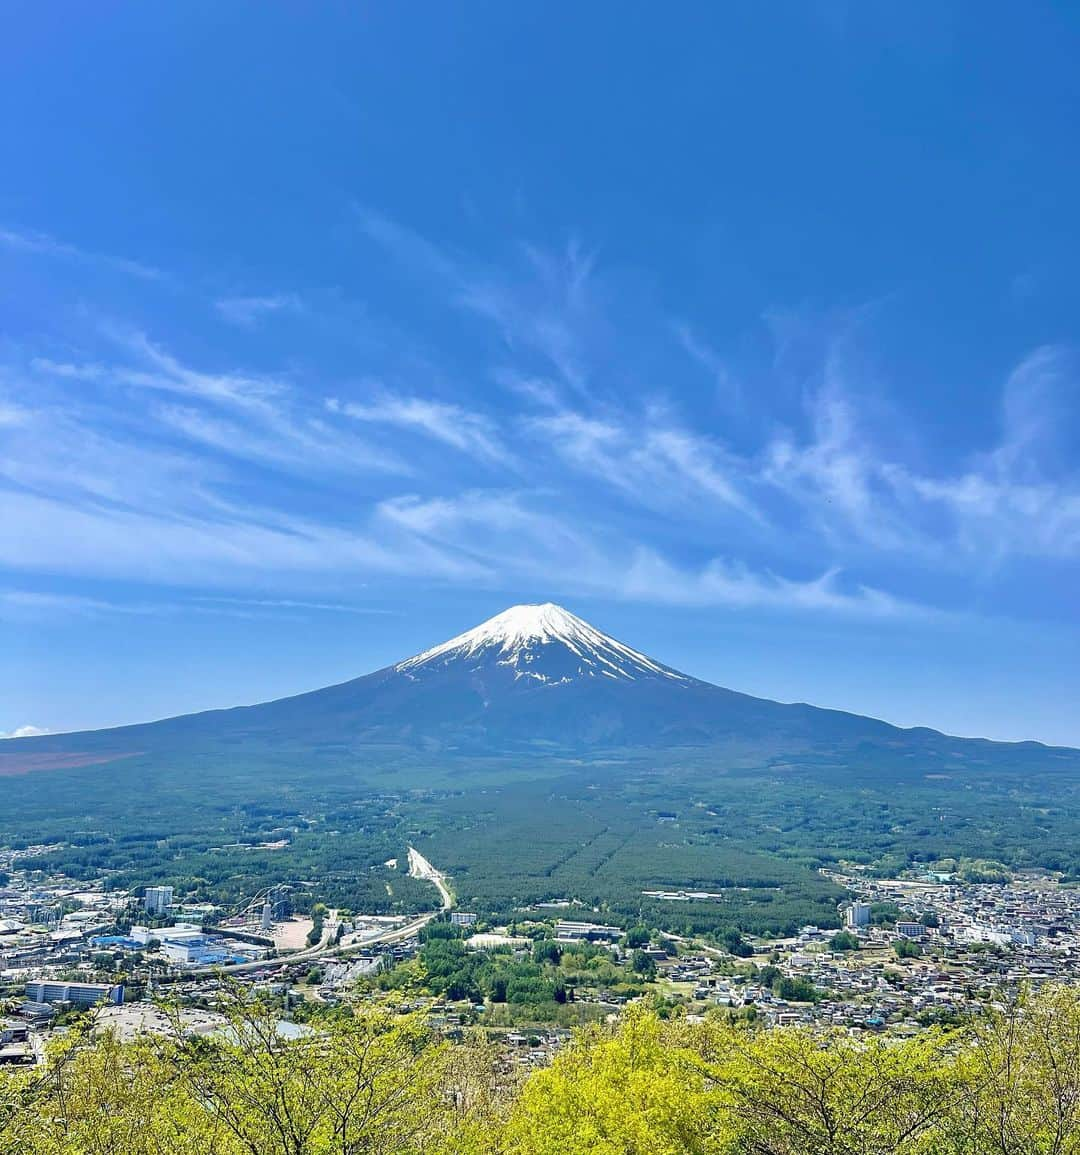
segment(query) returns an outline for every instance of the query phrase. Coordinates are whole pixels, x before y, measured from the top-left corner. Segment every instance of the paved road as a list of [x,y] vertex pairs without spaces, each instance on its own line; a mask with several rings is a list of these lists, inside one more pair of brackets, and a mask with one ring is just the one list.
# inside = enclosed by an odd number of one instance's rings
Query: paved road
[[440,892],[443,911],[449,910],[453,904],[453,897],[445,881],[445,876],[414,848],[410,846],[408,850],[409,862],[409,874],[414,877],[422,878],[432,882]]

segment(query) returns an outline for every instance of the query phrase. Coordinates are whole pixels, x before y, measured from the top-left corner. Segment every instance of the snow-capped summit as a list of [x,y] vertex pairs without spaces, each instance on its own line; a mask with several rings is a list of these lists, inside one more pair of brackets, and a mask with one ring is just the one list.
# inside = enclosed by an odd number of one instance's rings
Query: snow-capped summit
[[396,672],[413,675],[459,663],[478,668],[492,662],[513,672],[514,679],[527,678],[543,683],[560,684],[582,678],[606,677],[617,681],[660,678],[687,683],[690,679],[605,634],[555,603],[515,605],[476,627],[394,666]]

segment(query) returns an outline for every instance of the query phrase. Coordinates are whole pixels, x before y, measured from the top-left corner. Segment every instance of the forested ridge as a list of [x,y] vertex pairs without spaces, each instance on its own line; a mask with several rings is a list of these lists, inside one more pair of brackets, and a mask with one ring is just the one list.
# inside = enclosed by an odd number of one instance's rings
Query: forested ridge
[[479,1036],[451,1043],[390,1006],[364,1007],[330,1018],[302,1038],[282,1038],[273,1009],[235,995],[228,1029],[214,1037],[144,1036],[126,1044],[87,1025],[54,1043],[46,1065],[31,1072],[0,1073],[0,1150],[5,1155],[510,1155],[871,1155],[1063,1155],[1080,1151],[1080,994],[1058,986],[989,1012],[975,1023],[952,1031],[926,1031],[913,1038],[862,1037],[789,1029],[757,1030],[718,1014],[704,1021],[664,1018],[640,1003],[615,1024],[585,1028],[545,1069],[523,1076],[502,1049]]

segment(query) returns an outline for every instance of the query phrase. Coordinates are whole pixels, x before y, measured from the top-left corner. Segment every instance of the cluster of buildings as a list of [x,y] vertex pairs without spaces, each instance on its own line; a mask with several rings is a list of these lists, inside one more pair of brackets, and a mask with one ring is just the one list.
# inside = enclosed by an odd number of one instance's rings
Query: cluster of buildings
[[100,949],[125,952],[151,952],[169,964],[180,967],[214,966],[255,961],[265,957],[269,947],[228,938],[222,935],[204,932],[199,924],[177,923],[171,926],[152,928],[145,926],[132,926],[129,935],[111,935],[90,937],[90,945]]
[[[847,912],[847,924],[861,930],[870,927],[869,911],[874,903],[892,903],[906,915],[896,923],[896,930],[958,943],[981,943],[1003,947],[1045,948],[1052,956],[1072,947],[1080,934],[1080,892],[1039,874],[1018,878],[1006,883],[968,883],[945,874],[929,874],[921,879],[874,880],[854,873],[828,872],[831,878],[858,896]],[[926,926],[927,917],[934,925]]]
[[49,883],[29,879],[17,869],[19,857],[43,852],[50,847],[29,847],[24,852],[0,852],[0,870],[8,876],[8,882],[0,887],[0,979],[47,965],[70,965],[78,962],[85,953],[88,937],[111,927],[130,898],[125,892],[107,892],[100,888],[64,880]]
[[319,989],[320,997],[328,1001],[335,1000],[341,992],[350,990],[359,981],[387,969],[415,953],[419,941],[412,939],[394,945],[391,951],[381,953],[371,952],[361,952],[359,956],[330,960],[322,966],[322,977]]
[[[853,1029],[915,1031],[927,1023],[979,1012],[989,999],[1016,994],[1021,987],[1075,980],[1080,970],[1080,892],[1043,877],[1020,878],[1008,883],[965,883],[946,876],[914,880],[871,880],[856,874],[829,874],[857,896],[844,913],[846,929],[858,938],[859,950],[832,950],[835,931],[806,926],[796,938],[768,944],[781,974],[808,980],[821,995],[816,1003],[789,1003],[746,978],[713,976],[699,984],[695,996],[736,1007],[754,1005],[770,1024],[814,1023]],[[876,903],[901,911],[900,917],[878,926],[872,916]],[[918,944],[919,951],[896,950],[903,942]]]

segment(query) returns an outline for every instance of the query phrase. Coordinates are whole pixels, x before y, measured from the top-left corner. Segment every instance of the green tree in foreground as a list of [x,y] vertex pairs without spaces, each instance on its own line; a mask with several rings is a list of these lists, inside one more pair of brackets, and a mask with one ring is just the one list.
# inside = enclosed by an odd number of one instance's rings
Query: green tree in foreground
[[484,1045],[449,1046],[432,1035],[418,1018],[381,1010],[338,1019],[296,1038],[284,1037],[272,1009],[235,995],[228,1010],[228,1025],[214,1037],[187,1037],[176,1020],[174,1033],[164,1038],[147,1036],[123,1045],[111,1032],[72,1034],[53,1049],[44,1075],[0,1078],[0,1154],[5,1155],[269,1155],[433,1155],[475,1147],[472,1132],[491,1126],[493,1053]]
[[786,1029],[760,1031],[721,1014],[694,1024],[635,1004],[616,1024],[582,1029],[549,1066],[520,1081],[514,1066],[477,1038],[452,1046],[430,1033],[419,1018],[382,1007],[329,1018],[299,1038],[284,1036],[271,1010],[234,994],[225,1029],[211,1037],[187,1038],[178,1025],[172,1034],[125,1043],[85,1025],[57,1041],[43,1070],[0,1074],[0,1154],[5,1155],[589,1155],[1078,1155],[1080,1151],[1080,991],[1053,987],[952,1032],[931,1029],[910,1040]]

